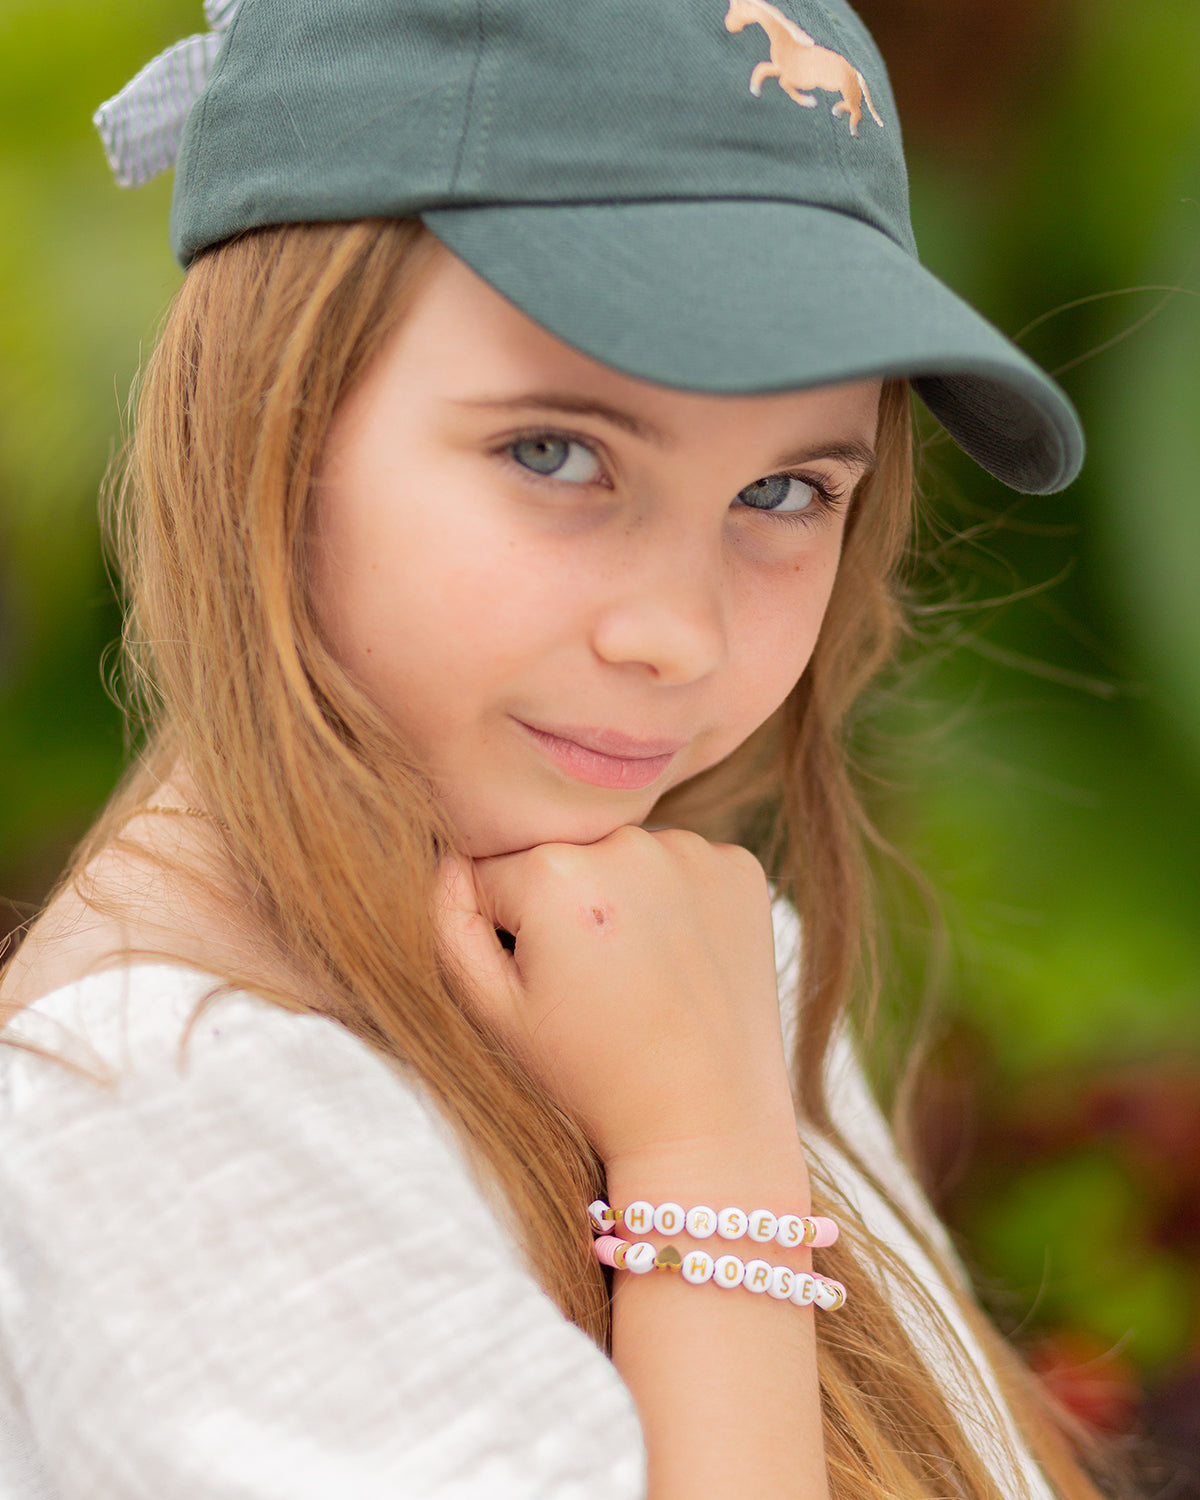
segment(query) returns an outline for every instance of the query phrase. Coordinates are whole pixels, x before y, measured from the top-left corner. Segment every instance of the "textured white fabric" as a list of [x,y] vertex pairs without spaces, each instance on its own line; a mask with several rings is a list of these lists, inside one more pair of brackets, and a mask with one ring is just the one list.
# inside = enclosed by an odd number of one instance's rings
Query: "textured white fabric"
[[[536,1287],[443,1122],[404,1077],[332,1021],[289,1013],[241,993],[214,1001],[181,1047],[186,1022],[213,982],[178,966],[142,965],[94,976],[38,1002],[9,1031],[108,1077],[104,1086],[25,1051],[0,1046],[0,1497],[9,1500],[431,1500],[629,1500],[644,1493],[644,1454],[634,1407],[614,1368]],[[924,1203],[899,1161],[850,1055],[842,1053],[849,1132],[893,1191]],[[855,1176],[847,1187],[874,1230],[903,1249],[915,1248],[888,1207]],[[794,943],[794,921],[784,914],[777,935],[784,960]]]

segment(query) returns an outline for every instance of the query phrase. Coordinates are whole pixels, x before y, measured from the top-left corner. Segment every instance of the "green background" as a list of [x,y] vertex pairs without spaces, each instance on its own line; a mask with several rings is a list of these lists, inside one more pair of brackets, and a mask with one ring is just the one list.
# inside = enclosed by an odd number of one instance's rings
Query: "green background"
[[[1200,14],[1196,0],[873,0],[859,6],[890,60],[910,146],[917,233],[927,262],[1062,378],[1089,428],[1091,454],[1083,477],[1064,498],[1018,501],[929,433],[913,659],[872,720],[882,821],[939,888],[950,940],[948,962],[933,976],[943,1017],[918,1095],[928,1182],[994,1308],[1060,1396],[1109,1429],[1149,1428],[1175,1457],[1200,1463],[1200,442]],[[113,782],[124,757],[122,720],[105,687],[120,623],[96,537],[96,492],[121,436],[130,381],[178,277],[166,243],[169,180],[126,194],[112,187],[89,114],[163,47],[202,26],[200,0],[0,0],[0,837],[0,920],[13,927],[41,897]],[[922,945],[901,924],[891,971],[893,998],[922,984]],[[1200,1491],[1177,1476],[1173,1500]]]

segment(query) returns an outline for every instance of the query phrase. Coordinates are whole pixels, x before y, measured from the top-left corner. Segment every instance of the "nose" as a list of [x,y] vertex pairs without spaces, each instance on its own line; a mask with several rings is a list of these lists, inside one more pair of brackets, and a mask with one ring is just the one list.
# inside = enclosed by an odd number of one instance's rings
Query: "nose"
[[641,667],[663,685],[683,685],[700,680],[717,669],[726,658],[728,643],[724,570],[720,557],[698,557],[665,539],[640,566],[626,566],[617,577],[615,593],[604,602],[593,622],[592,643],[596,655],[607,664]]

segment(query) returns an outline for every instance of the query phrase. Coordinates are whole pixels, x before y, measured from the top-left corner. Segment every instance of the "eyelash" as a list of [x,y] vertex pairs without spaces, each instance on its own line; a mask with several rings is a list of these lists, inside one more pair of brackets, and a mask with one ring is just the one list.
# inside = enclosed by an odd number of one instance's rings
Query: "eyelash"
[[[760,514],[770,517],[776,524],[811,527],[831,519],[844,507],[847,493],[812,475],[793,470],[785,470],[762,478],[786,477],[807,486],[814,492],[814,506],[799,512],[760,510]],[[553,475],[542,475],[520,463],[512,454],[512,449],[523,442],[552,438],[578,444],[586,449],[603,469],[604,458],[592,439],[562,429],[531,429],[510,436],[497,450],[522,477],[536,483],[555,484],[563,483]],[[750,505],[739,508],[755,511]]]

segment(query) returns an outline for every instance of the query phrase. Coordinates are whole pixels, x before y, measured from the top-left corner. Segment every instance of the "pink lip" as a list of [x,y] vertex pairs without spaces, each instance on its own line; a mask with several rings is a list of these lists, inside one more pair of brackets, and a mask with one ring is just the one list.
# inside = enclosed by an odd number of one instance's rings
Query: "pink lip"
[[683,740],[639,740],[614,730],[568,726],[537,727],[516,719],[555,764],[578,780],[599,787],[634,790],[647,787],[664,773],[677,753],[687,742]]

